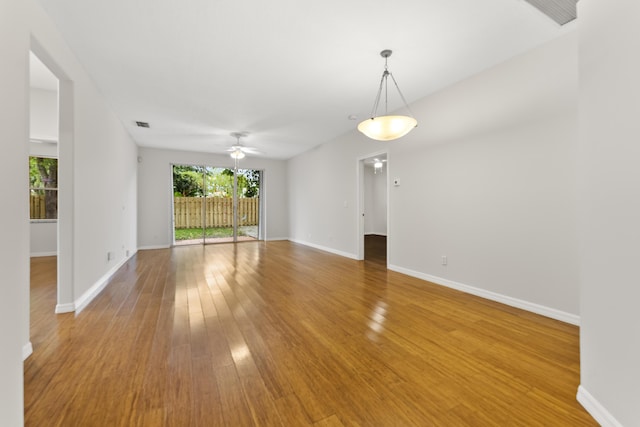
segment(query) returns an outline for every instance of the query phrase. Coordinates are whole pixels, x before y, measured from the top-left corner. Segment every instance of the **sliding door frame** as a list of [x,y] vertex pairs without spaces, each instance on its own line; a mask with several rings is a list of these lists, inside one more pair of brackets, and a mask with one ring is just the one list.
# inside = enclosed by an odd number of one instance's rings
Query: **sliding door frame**
[[[205,245],[223,243],[238,243],[239,234],[238,229],[240,225],[239,217],[238,174],[238,170],[249,170],[258,172],[260,177],[259,186],[258,218],[257,231],[254,241],[264,240],[264,222],[266,217],[264,213],[265,200],[264,199],[264,170],[260,169],[242,168],[236,166],[232,168],[224,167],[209,166],[201,164],[192,164],[178,162],[174,163],[170,163],[170,182],[169,189],[171,193],[170,202],[170,212],[171,246],[182,246],[176,243],[175,197],[174,184],[174,166],[187,166],[201,169],[202,178],[203,198],[201,218],[202,235],[198,243],[191,243]],[[207,229],[207,202],[208,197],[207,174],[216,169],[226,169],[233,170],[232,203],[232,242],[217,242],[207,238],[206,227]]]

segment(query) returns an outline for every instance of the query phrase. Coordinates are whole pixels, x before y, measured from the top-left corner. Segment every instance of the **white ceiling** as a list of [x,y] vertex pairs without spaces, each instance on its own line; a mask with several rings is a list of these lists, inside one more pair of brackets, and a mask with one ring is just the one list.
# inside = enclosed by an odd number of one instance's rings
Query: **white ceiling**
[[[242,144],[256,148],[268,158],[289,158],[355,128],[357,121],[347,119],[351,114],[363,119],[369,115],[384,64],[379,52],[386,48],[394,50],[388,64],[409,103],[567,32],[571,24],[561,27],[523,0],[327,0],[314,2],[294,0],[39,0],[139,146],[221,153],[236,142],[230,132],[249,131]],[[399,99],[390,90],[390,110],[399,107]],[[150,129],[136,128],[135,121],[150,122]]]

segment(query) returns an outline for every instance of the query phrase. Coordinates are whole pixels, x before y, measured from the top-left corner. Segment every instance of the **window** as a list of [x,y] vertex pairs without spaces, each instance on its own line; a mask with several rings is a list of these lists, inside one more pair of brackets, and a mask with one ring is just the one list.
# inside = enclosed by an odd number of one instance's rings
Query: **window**
[[30,219],[35,220],[45,219],[49,220],[53,219],[57,219],[58,191],[58,160],[54,158],[38,157],[29,157],[30,199]]

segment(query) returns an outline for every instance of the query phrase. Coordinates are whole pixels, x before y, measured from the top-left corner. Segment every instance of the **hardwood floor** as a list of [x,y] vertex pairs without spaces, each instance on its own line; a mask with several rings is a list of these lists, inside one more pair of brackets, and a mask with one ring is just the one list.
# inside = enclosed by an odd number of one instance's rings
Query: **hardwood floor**
[[356,261],[288,242],[250,242],[234,245],[194,246],[140,252],[118,271],[107,288],[80,314],[53,315],[56,288],[42,284],[51,268],[45,260],[33,262],[32,331],[34,354],[25,361],[25,418],[27,426],[271,426],[597,426],[575,399],[579,378],[578,329],[573,326],[441,287],[381,268],[376,263]]

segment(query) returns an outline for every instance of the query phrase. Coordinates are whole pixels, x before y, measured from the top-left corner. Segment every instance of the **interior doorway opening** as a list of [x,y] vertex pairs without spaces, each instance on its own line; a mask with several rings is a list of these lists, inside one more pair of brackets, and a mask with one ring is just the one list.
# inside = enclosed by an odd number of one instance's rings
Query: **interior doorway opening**
[[30,284],[30,301],[47,301],[34,306],[33,309],[52,313],[56,311],[56,298],[42,298],[43,295],[57,295],[58,282],[56,273],[58,268],[58,211],[59,107],[59,80],[34,52],[30,52],[29,67],[29,111],[30,115],[29,138],[29,163],[24,166],[29,168],[29,196],[30,260],[32,270],[38,271],[42,266],[46,265],[50,273],[47,280],[43,280],[38,276],[31,275]]
[[[42,197],[44,206],[44,218],[30,218],[30,261],[46,265],[48,273],[54,276],[44,284],[30,280],[25,310],[29,313],[23,349],[23,358],[27,358],[38,346],[40,338],[31,336],[32,310],[46,310],[44,314],[73,312],[75,310],[73,284],[73,139],[74,132],[73,93],[73,83],[38,41],[32,38],[31,43],[28,78],[29,82],[29,156],[47,160],[43,162],[28,160],[30,182],[28,187],[30,202],[32,195]],[[53,298],[46,298],[47,304],[41,304],[38,294],[43,288]],[[51,164],[60,159],[59,167],[51,168]],[[34,286],[39,289],[35,295],[32,290]],[[31,302],[34,298],[37,303],[33,308]],[[35,209],[30,206],[30,217]]]
[[370,261],[386,266],[387,262],[388,210],[388,157],[386,151],[369,155],[359,160],[358,165],[359,199],[359,208],[358,213],[359,217],[358,250],[359,259]]

